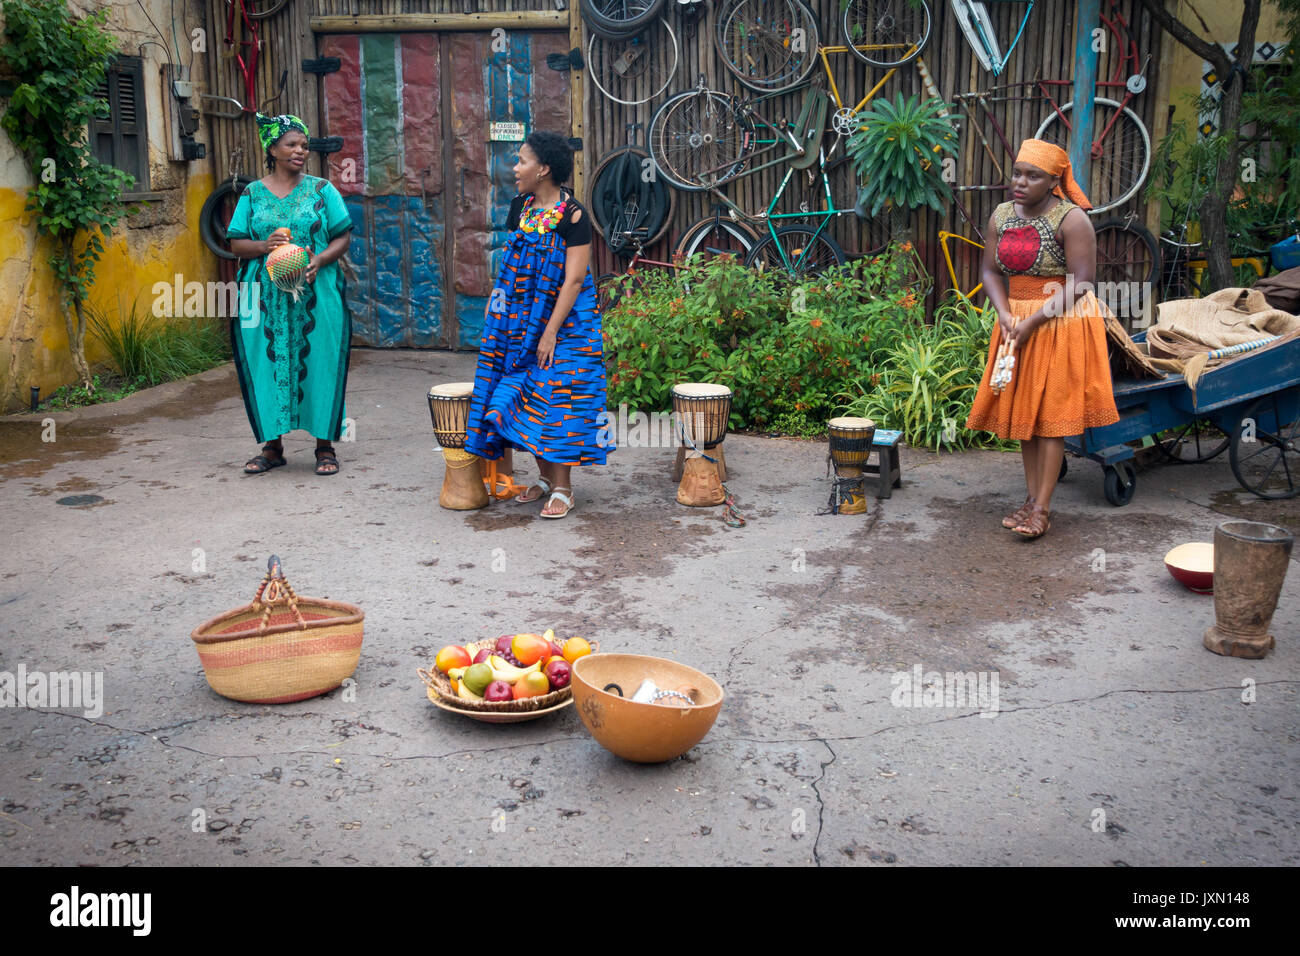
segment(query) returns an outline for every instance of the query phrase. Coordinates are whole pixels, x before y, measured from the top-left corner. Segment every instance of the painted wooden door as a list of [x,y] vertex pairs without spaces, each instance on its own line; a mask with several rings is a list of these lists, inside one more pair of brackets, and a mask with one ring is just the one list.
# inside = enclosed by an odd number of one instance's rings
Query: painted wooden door
[[483,314],[505,240],[505,216],[514,193],[512,169],[519,143],[489,141],[492,122],[521,122],[526,129],[570,130],[569,76],[546,66],[546,53],[567,51],[565,32],[433,33],[326,35],[319,38],[319,55],[340,58],[342,69],[325,77],[324,135],[343,137],[344,148],[331,156],[331,178],[344,196],[357,227],[348,256],[355,274],[347,288],[356,344],[386,347],[478,348]]

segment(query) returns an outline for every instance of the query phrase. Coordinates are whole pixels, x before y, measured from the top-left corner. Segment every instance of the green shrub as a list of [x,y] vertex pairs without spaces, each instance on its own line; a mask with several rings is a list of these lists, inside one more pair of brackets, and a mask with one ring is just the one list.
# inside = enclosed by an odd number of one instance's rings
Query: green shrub
[[823,422],[843,403],[854,381],[869,375],[900,330],[921,323],[924,277],[917,277],[911,247],[897,247],[877,257],[863,258],[793,285],[773,272],[761,273],[726,257],[689,264],[680,270],[645,271],[627,283],[630,289],[603,318],[609,403],[647,412],[669,410],[671,385],[685,381],[708,381],[733,389],[732,427],[767,427],[784,415],[796,414],[808,425]]
[[907,444],[936,450],[988,445],[1002,447],[1003,443],[989,433],[966,430],[965,424],[984,370],[995,312],[986,312],[954,293],[938,307],[933,325],[916,323],[894,335],[884,352],[876,355],[877,365],[870,374],[855,381],[856,396],[848,402],[846,414],[872,418],[878,427],[900,430]]

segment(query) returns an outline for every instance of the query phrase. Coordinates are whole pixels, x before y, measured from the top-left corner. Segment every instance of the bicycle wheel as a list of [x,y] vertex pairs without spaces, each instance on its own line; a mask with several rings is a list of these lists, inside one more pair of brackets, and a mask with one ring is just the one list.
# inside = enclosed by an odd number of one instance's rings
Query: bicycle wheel
[[675,187],[688,191],[702,191],[724,183],[740,174],[752,149],[753,123],[744,112],[734,107],[729,97],[711,90],[692,90],[675,95],[663,103],[652,119],[647,136],[649,150],[659,174]]
[[[650,31],[622,40],[610,40],[593,32],[589,38],[586,63],[587,74],[601,93],[614,102],[626,105],[641,105],[662,94],[677,73],[680,49],[677,37],[667,20],[660,18],[659,22],[667,34],[669,43],[665,44],[656,36],[653,43]],[[660,49],[666,50],[665,59],[659,60]]]
[[665,0],[580,0],[580,15],[591,31],[609,39],[625,38],[639,33],[651,24],[658,15]]
[[911,0],[850,0],[841,17],[842,31],[849,49],[862,60],[873,67],[894,68],[910,62],[918,56],[927,43],[931,28],[931,14],[928,4]]
[[[1090,216],[1120,206],[1136,194],[1144,182],[1149,171],[1151,151],[1149,134],[1141,119],[1129,109],[1110,99],[1096,98],[1094,102],[1093,128],[1090,137],[1092,152],[1088,182],[1080,184],[1093,204]],[[1068,151],[1071,133],[1072,102],[1067,102],[1045,120],[1037,130],[1036,137],[1060,146]],[[1097,139],[1113,119],[1114,125],[1104,139]]]
[[803,0],[724,0],[716,14],[714,36],[715,47],[725,67],[745,85],[760,92],[777,92],[791,89],[803,82],[814,67],[820,42],[820,34],[815,16]]
[[818,235],[815,228],[799,226],[785,226],[775,229],[775,235],[768,234],[750,252],[745,264],[763,270],[771,269],[778,270],[793,279],[819,274],[829,268],[842,264],[846,260],[843,251],[836,241],[824,232]]
[[606,273],[595,280],[599,308],[602,316],[606,315],[617,306],[622,299],[635,295],[641,287],[642,281],[640,273]]
[[[244,13],[251,19],[264,19],[280,11],[289,0],[243,0],[242,5]],[[227,0],[227,4],[238,3],[240,0]]]
[[233,180],[227,179],[220,183],[205,201],[201,209],[199,219],[200,237],[208,248],[220,258],[230,260],[239,258],[230,250],[226,234],[226,229],[237,205],[238,200],[253,178],[239,175]]
[[651,159],[643,148],[628,146],[606,155],[596,166],[589,195],[589,205],[597,231],[617,255],[631,257],[639,240],[641,245],[648,246],[658,241],[666,233],[675,205],[675,194],[666,183],[657,178],[646,179],[645,170]]
[[692,225],[680,235],[673,256],[685,259],[730,255],[742,262],[746,261],[748,255],[759,240],[757,234],[746,224],[723,217],[707,217]]
[[1096,294],[1122,322],[1130,333],[1149,325],[1154,305],[1154,282],[1160,270],[1160,254],[1156,240],[1146,228],[1128,220],[1109,220],[1096,226]]
[[1243,488],[1264,499],[1286,499],[1300,494],[1300,417],[1287,423],[1282,421],[1295,413],[1286,408],[1285,399],[1277,392],[1261,398],[1251,405],[1234,431],[1229,451],[1231,469]]
[[1177,463],[1196,463],[1211,460],[1228,448],[1230,439],[1211,420],[1197,419],[1185,425],[1168,430],[1156,438],[1158,447],[1168,460]]

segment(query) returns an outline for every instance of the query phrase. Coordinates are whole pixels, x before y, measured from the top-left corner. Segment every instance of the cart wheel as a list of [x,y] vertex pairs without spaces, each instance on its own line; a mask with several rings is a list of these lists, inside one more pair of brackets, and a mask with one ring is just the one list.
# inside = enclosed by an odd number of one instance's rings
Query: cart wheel
[[1300,417],[1286,425],[1281,420],[1284,416],[1276,393],[1260,399],[1251,405],[1233,432],[1229,453],[1232,471],[1243,488],[1264,499],[1284,499],[1300,495]]
[[1103,478],[1104,494],[1109,503],[1117,507],[1128,504],[1132,500],[1136,487],[1136,471],[1131,462],[1123,461],[1111,466],[1105,466]]
[[1209,420],[1197,419],[1183,426],[1167,430],[1157,438],[1158,447],[1168,460],[1178,463],[1195,463],[1208,461],[1228,449],[1230,438]]
[[1068,458],[1063,457],[1058,476],[1058,482],[1064,479],[1068,472]]

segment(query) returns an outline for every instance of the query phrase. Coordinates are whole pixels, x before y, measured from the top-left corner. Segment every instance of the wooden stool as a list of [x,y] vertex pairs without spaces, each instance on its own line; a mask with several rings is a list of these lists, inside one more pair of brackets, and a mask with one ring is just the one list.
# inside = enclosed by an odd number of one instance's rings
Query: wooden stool
[[878,482],[876,498],[890,498],[894,487],[901,487],[901,471],[898,447],[901,436],[901,431],[876,429],[872,443],[871,454],[875,455],[876,462],[872,465],[870,455],[863,467],[863,476],[877,476]]

